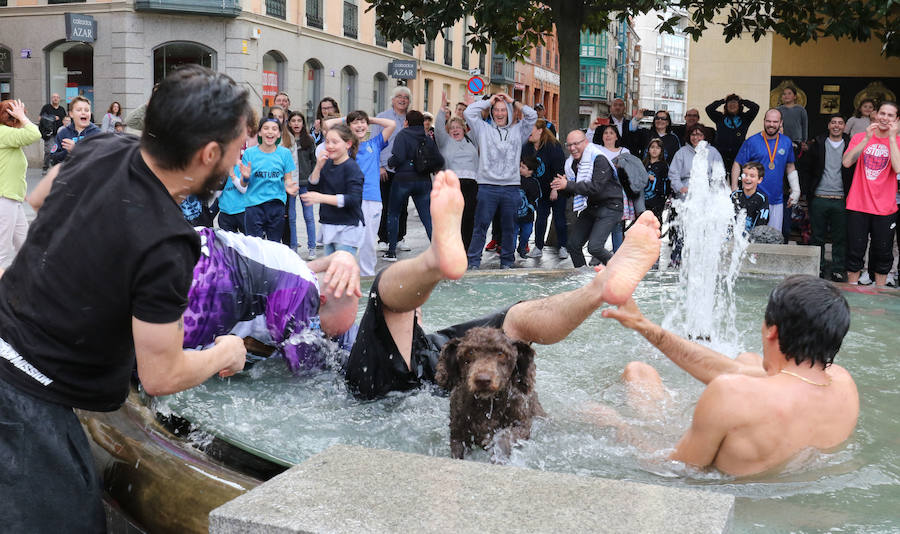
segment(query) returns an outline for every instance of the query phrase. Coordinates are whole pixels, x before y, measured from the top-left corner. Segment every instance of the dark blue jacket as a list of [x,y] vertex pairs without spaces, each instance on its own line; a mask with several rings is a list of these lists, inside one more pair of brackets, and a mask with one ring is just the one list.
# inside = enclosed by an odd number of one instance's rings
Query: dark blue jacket
[[402,181],[430,181],[430,173],[418,173],[415,168],[415,160],[417,149],[422,139],[426,139],[426,145],[431,152],[431,157],[434,162],[432,172],[436,172],[444,167],[444,159],[440,153],[436,143],[432,138],[427,137],[423,126],[409,126],[399,131],[394,140],[392,154],[387,164],[395,169],[394,179]]
[[62,141],[65,139],[73,139],[76,143],[82,139],[90,136],[102,133],[99,127],[90,122],[87,127],[79,134],[71,123],[56,134],[56,140],[51,150],[51,154],[50,159],[52,164],[58,164],[65,160],[68,155],[68,151],[63,148]]
[[362,198],[363,174],[355,159],[349,157],[344,163],[335,166],[329,158],[320,172],[320,178],[318,183],[310,186],[311,190],[330,195],[344,194],[344,204],[343,208],[322,203],[319,208],[320,222],[324,224],[355,226],[364,221],[361,206]]

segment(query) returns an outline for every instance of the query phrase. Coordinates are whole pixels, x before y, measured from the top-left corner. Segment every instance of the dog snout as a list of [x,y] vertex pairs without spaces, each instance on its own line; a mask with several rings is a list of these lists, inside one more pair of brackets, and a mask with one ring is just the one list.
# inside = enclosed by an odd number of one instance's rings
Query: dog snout
[[474,382],[476,386],[480,389],[486,389],[490,387],[492,383],[493,379],[493,374],[486,372],[480,372],[475,374],[474,378]]

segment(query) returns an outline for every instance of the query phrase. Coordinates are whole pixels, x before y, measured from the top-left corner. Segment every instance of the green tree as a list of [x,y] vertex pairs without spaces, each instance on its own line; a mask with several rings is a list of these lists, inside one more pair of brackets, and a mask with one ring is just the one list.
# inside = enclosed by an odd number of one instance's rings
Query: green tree
[[[498,51],[513,59],[522,59],[556,27],[560,59],[560,132],[576,128],[579,99],[579,54],[581,29],[598,33],[608,28],[611,16],[622,18],[656,9],[662,11],[671,6],[688,13],[685,32],[697,40],[714,20],[723,22],[726,41],[746,34],[757,40],[771,30],[797,45],[824,36],[862,41],[874,38],[881,39],[883,55],[900,56],[900,0],[686,0],[671,2],[660,0],[546,0],[539,2],[528,0],[370,0],[370,9],[376,9],[378,28],[389,41],[406,39],[419,45],[468,15],[471,22],[468,28],[468,45],[483,53],[492,41]],[[678,16],[660,20],[661,31],[672,32],[679,22]]]

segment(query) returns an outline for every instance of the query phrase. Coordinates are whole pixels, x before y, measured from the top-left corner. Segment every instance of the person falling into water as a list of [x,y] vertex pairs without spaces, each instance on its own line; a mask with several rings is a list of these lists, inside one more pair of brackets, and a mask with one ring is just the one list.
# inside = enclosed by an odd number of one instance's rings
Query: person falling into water
[[[667,331],[645,318],[632,299],[615,309],[605,309],[602,315],[638,332],[676,364],[707,386],[697,402],[690,427],[677,444],[669,458],[699,468],[714,467],[729,475],[748,476],[778,468],[801,451],[808,448],[827,450],[840,445],[853,433],[859,413],[859,398],[856,385],[847,370],[832,363],[849,328],[850,318],[849,306],[837,288],[827,281],[809,275],[795,275],[784,280],[770,294],[762,327],[763,356],[746,352],[733,359]],[[630,362],[623,372],[630,404],[642,415],[649,415],[667,395],[659,375],[653,367],[641,362]],[[633,436],[627,423],[610,407],[597,404],[586,410],[599,425],[617,427],[623,437]]]

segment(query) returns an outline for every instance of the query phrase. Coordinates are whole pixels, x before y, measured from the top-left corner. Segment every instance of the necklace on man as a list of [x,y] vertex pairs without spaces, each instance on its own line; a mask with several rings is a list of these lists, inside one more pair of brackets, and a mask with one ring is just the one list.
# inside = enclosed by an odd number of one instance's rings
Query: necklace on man
[[828,375],[828,379],[827,383],[819,383],[806,378],[800,375],[784,369],[780,370],[780,374],[781,373],[789,375],[799,379],[807,383],[815,386],[824,387],[830,386],[832,382],[832,377]]

